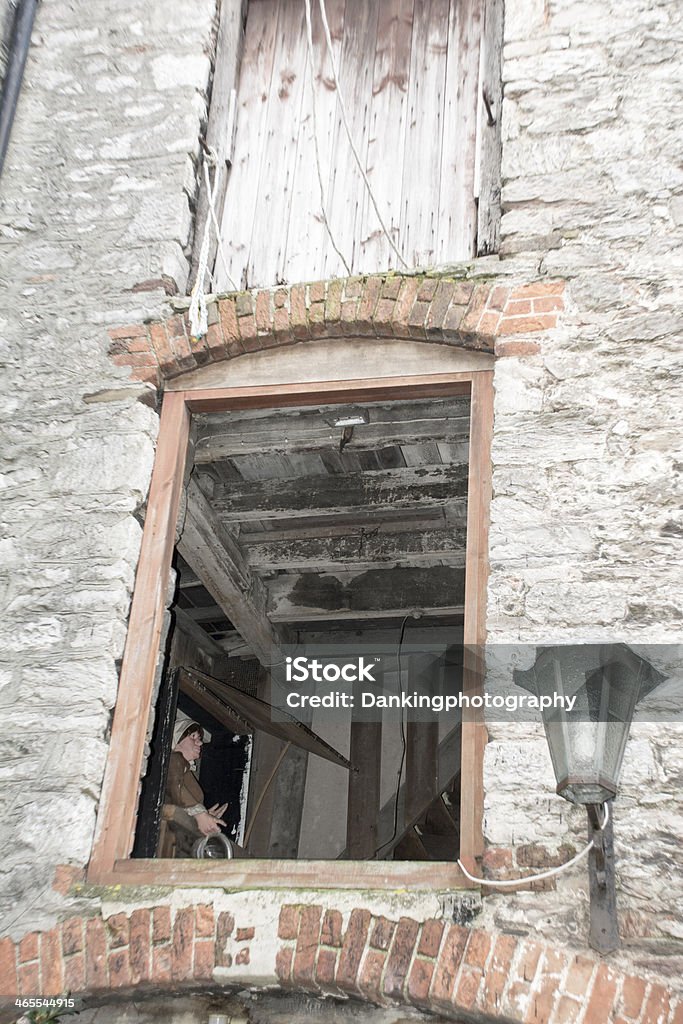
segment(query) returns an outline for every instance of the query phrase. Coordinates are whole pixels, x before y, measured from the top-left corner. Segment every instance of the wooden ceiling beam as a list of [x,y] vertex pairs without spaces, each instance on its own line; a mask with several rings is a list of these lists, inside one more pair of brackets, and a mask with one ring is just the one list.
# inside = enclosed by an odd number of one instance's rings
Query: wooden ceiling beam
[[261,540],[248,542],[240,535],[240,542],[247,553],[250,566],[259,573],[282,571],[316,571],[333,572],[340,569],[358,571],[385,566],[426,566],[442,564],[464,567],[465,561],[466,525],[464,520],[459,528],[408,533],[389,533],[377,528],[359,526],[354,533],[331,537],[276,539],[272,532],[255,535]]
[[427,613],[430,617],[462,614],[464,598],[464,569],[447,566],[434,566],[427,568],[372,569],[358,574],[351,572],[283,574],[268,583],[268,613],[271,621],[285,623],[354,620],[370,620],[400,616],[412,610]]
[[266,615],[267,592],[261,580],[251,570],[238,543],[217,519],[206,498],[194,480],[190,480],[187,490],[187,504],[184,518],[181,522],[181,534],[176,545],[179,552],[263,665],[270,664],[281,644],[287,642],[286,631],[273,627]]
[[353,511],[368,506],[375,510],[392,509],[436,508],[467,496],[468,465],[449,465],[351,474],[347,476],[317,476],[290,480],[272,479],[247,483],[238,481],[234,485],[216,484],[216,492],[210,502],[223,523],[276,518],[303,517]]

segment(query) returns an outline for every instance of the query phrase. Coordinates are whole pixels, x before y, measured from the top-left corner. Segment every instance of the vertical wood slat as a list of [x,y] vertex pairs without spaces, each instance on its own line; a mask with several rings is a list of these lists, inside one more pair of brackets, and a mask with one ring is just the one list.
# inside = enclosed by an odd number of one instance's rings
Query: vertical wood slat
[[[482,34],[482,56],[479,89],[480,115],[480,127],[478,143],[478,170],[475,194],[478,200],[477,255],[485,255],[498,252],[500,244],[501,200],[502,102],[502,76],[501,72],[503,31],[503,0],[485,0],[484,24]],[[484,93],[489,99],[495,124],[489,125],[482,101]]]
[[247,278],[250,286],[280,283],[283,279],[287,230],[291,213],[293,184],[302,104],[308,73],[308,63],[306,55],[304,4],[282,1],[275,47],[268,110],[268,122],[256,213],[252,230]]
[[[402,164],[407,126],[409,82],[414,16],[414,0],[385,0],[380,3],[371,95],[368,108],[369,132],[366,173],[375,193],[384,222],[395,244],[400,246],[400,232],[402,177],[397,160]],[[381,229],[368,195],[365,189],[359,239],[359,268],[366,271],[396,267],[397,259]]]
[[436,254],[438,263],[453,259],[466,259],[475,255],[476,241],[477,211],[473,190],[477,144],[477,123],[480,38],[483,0],[451,0],[451,12],[449,28],[447,90],[447,104],[445,117],[439,202],[439,243]]
[[441,170],[449,13],[449,0],[425,0],[418,6],[422,13],[413,26],[407,130],[404,157],[400,235],[403,255],[409,266],[425,266],[435,264]]
[[419,722],[408,721],[406,728],[406,820],[415,820],[423,814],[426,808],[437,796],[438,778],[438,735],[439,727],[437,721]]
[[[470,458],[468,496],[465,599],[463,637],[463,692],[480,693],[483,686],[483,648],[486,638],[486,609],[488,570],[488,530],[492,480],[490,455],[493,430],[493,375],[490,370],[473,374],[471,403]],[[483,807],[484,799],[483,762],[487,731],[481,710],[462,709],[461,776],[460,856],[465,866],[471,873],[480,874],[481,866],[475,859],[483,854]]]
[[[215,174],[219,175],[214,204],[218,220],[221,220],[227,187],[232,140],[230,117],[231,96],[237,84],[244,38],[243,26],[248,0],[225,0],[220,6],[220,15],[216,46],[214,73],[206,136],[206,144],[217,154],[217,167],[210,176],[215,189]],[[204,228],[209,212],[208,196],[202,172],[195,221],[197,226],[193,246],[191,277],[192,282],[196,275]],[[212,267],[216,258],[217,242],[212,233],[208,266]]]
[[[322,279],[325,249],[331,245],[320,207],[321,200],[316,162],[313,129],[313,104],[309,76],[307,47],[304,54],[306,62],[306,81],[300,119],[291,213],[286,244],[286,257],[282,278],[291,282]],[[337,111],[337,93],[319,11],[318,4],[311,0],[315,102],[315,110],[321,174],[325,191],[326,211],[330,219],[329,182],[334,159],[333,144]],[[336,64],[339,65],[343,37],[346,0],[327,0],[326,7]],[[339,273],[345,272],[341,263]]]
[[[349,760],[352,766],[348,779],[348,789],[346,854],[349,859],[371,859],[378,845],[378,830],[381,795],[382,721],[370,722],[356,720],[351,723]],[[355,706],[360,706],[362,683],[355,682],[354,687]]]
[[[239,81],[237,111],[237,131],[231,171],[226,192],[221,232],[232,278],[239,287],[246,287],[252,232],[257,213],[260,190],[262,186],[261,166],[266,136],[275,43],[279,14],[280,0],[250,4]],[[230,286],[220,260],[216,267],[218,290],[229,290]]]
[[[372,62],[364,57],[369,53],[374,53],[378,18],[378,5],[367,0],[347,0],[346,4],[341,59],[338,69],[341,91],[344,97],[349,128],[362,164],[366,165],[369,130],[367,111],[372,88]],[[358,269],[359,238],[365,187],[353,155],[342,119],[338,100],[329,191],[330,220],[337,245],[354,273]],[[343,276],[345,271],[331,245],[326,245],[323,277]]]
[[165,607],[165,601],[189,437],[190,417],[182,392],[166,394],[162,409],[159,438],[153,472],[123,661],[100,805],[107,813],[99,817],[90,866],[91,873],[102,873],[112,870],[116,860],[127,857],[131,849],[137,802],[137,786],[131,786],[131,765],[136,772],[142,762],[148,716]]

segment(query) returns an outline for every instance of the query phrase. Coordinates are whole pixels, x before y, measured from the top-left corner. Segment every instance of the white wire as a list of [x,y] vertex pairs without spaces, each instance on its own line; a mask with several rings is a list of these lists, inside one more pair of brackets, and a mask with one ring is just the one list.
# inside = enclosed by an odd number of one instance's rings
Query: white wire
[[[518,886],[526,883],[545,879],[556,875],[577,863],[587,855],[594,846],[594,840],[590,841],[581,851],[568,861],[558,866],[537,874],[511,879],[495,881],[474,876],[469,873],[459,858],[457,862],[465,876],[471,881],[486,886],[496,888],[505,888]],[[599,827],[602,832],[609,821],[609,804],[603,804],[604,812],[604,818]]]
[[[227,257],[224,249],[220,226],[217,217],[215,206],[215,199],[218,188],[220,170],[217,153],[210,146],[209,151],[213,160],[216,169],[215,174],[213,191],[211,188],[207,163],[204,166],[205,180],[208,198],[209,210],[214,226],[216,234],[217,247],[223,263],[227,279],[233,290],[238,292],[238,288],[230,274]],[[210,275],[213,282],[214,277]]]
[[[228,280],[234,290],[238,290],[230,275],[227,260],[223,246],[220,229],[215,209],[215,201],[220,175],[220,168],[215,150],[209,149],[203,166],[209,213],[205,222],[198,264],[197,276],[191,294],[191,300],[188,312],[192,336],[199,338],[206,334],[208,329],[208,313],[204,289],[204,282],[207,274],[213,286],[215,279],[208,266],[209,250],[212,224],[215,230],[218,249],[223,262]],[[213,189],[211,185],[209,171],[209,162],[213,163],[215,169]]]
[[321,166],[318,137],[316,103],[315,73],[312,34],[310,0],[305,0],[305,4],[307,39],[308,55],[310,74],[310,83],[312,102],[312,116],[315,157],[320,194],[321,210],[324,223],[333,248],[339,257],[346,271],[347,275],[351,275],[350,267],[336,243],[326,212],[326,201]]
[[351,150],[368,192],[369,196],[383,232],[402,266],[407,269],[408,265],[388,232],[380,212],[370,183],[361,161],[352,137],[349,125],[343,96],[339,80],[325,5],[325,0],[318,0],[325,35],[326,43],[329,54],[334,82],[336,87],[343,124],[347,135]]

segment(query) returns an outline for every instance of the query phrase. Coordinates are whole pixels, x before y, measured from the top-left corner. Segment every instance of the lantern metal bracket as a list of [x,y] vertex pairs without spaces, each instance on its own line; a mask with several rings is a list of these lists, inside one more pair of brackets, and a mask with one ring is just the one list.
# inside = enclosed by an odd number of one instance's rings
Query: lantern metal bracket
[[590,907],[590,927],[589,942],[592,948],[603,954],[612,952],[620,946],[616,906],[615,867],[614,857],[612,801],[609,801],[609,820],[604,824],[604,810],[601,814],[601,805],[590,804],[586,806],[588,817],[588,837],[593,843],[588,860]]

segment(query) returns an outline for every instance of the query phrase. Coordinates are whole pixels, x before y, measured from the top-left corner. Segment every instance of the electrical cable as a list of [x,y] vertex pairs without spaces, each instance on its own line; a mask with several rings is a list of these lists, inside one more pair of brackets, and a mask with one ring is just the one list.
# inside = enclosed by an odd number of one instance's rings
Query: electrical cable
[[[498,888],[505,888],[514,887],[531,882],[542,880],[556,875],[577,863],[587,855],[594,846],[594,841],[590,840],[588,844],[577,854],[567,862],[543,872],[514,879],[499,880],[499,881],[485,879],[471,875],[464,866],[460,859],[456,862],[464,874],[470,881],[489,887]],[[604,830],[609,820],[609,807],[606,803],[602,805],[604,809],[604,817],[599,827],[600,832]]]
[[414,612],[410,612],[403,619],[401,626],[397,651],[398,673],[398,685],[400,704],[400,733],[402,748],[397,777],[396,794],[394,806],[393,832],[390,838],[376,848],[372,856],[373,860],[378,855],[380,851],[393,842],[396,837],[398,829],[398,811],[400,796],[400,789],[407,749],[405,729],[403,703],[402,670],[401,652],[407,622]]
[[323,27],[332,70],[332,74],[337,93],[342,120],[352,153],[368,192],[369,197],[382,230],[401,265],[408,270],[408,265],[393,240],[385,224],[381,214],[366,172],[362,164],[351,133],[335,60],[330,30],[325,5],[325,0],[318,0]]

